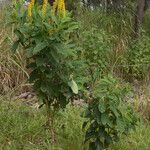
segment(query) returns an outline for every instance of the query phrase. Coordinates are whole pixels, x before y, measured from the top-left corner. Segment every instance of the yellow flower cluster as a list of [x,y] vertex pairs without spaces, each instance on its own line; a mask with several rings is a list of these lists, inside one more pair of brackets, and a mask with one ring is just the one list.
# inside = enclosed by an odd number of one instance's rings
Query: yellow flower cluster
[[62,14],[64,18],[66,14],[65,4],[64,0],[55,0],[53,4],[53,13],[57,12],[56,11],[61,14]]
[[34,6],[35,2],[35,0],[31,0],[32,8]]
[[28,4],[28,17],[31,17],[32,15],[32,3],[30,1]]
[[32,8],[34,7],[35,1],[36,0],[30,0],[32,1],[28,3],[28,17],[31,17],[32,15]]
[[[58,12],[60,15],[61,13],[64,18],[66,14],[65,4],[64,0],[55,0],[53,4],[53,5],[52,13],[55,14],[55,12]],[[32,15],[32,8],[34,7],[35,1],[36,0],[30,0],[32,1],[28,3],[28,17],[31,17]],[[42,7],[42,14],[44,15],[46,12],[47,7],[48,3],[48,0],[44,0]]]
[[42,14],[44,15],[46,13],[46,9],[48,4],[48,0],[44,0],[42,7]]
[[[63,4],[61,9],[62,9],[62,13],[64,17],[66,16],[66,8],[65,8],[65,2],[63,2]],[[63,0],[64,1],[64,0]]]

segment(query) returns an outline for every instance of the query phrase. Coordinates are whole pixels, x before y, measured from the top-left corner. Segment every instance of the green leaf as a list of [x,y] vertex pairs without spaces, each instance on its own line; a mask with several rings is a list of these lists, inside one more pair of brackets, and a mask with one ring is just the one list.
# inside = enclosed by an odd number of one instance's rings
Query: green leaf
[[18,40],[16,41],[15,41],[12,47],[12,52],[15,53],[19,45],[20,41]]
[[101,115],[101,120],[103,125],[107,125],[105,124],[109,121],[108,114],[104,113]]
[[99,111],[102,113],[104,113],[106,109],[106,107],[104,103],[105,102],[103,102],[99,104],[98,107]]
[[115,106],[111,105],[110,108],[110,109],[115,116],[115,117],[119,117],[120,114],[118,112]]
[[125,124],[122,118],[117,118],[116,122],[117,120],[117,128],[120,132],[124,132],[125,128]]
[[109,125],[109,127],[113,128],[114,127],[113,124],[113,120],[115,120],[111,117],[112,118],[108,120],[107,125]]
[[40,42],[37,44],[33,50],[33,55],[37,54],[38,53],[44,49],[48,46],[48,42],[47,44],[44,40],[44,42]]
[[78,87],[75,81],[72,79],[72,81],[67,84],[71,87],[71,88],[73,92],[73,93],[78,94]]

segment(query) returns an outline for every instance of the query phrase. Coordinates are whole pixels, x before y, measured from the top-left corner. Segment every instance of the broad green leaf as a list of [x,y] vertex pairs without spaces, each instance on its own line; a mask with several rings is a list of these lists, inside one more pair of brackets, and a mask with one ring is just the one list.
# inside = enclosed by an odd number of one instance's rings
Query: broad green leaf
[[124,119],[118,118],[117,119],[117,128],[120,132],[124,132],[125,128],[125,124],[123,120]]
[[119,117],[120,114],[118,112],[115,106],[111,105],[110,108],[110,109],[115,116],[118,117]]
[[46,48],[48,44],[44,41],[45,42],[39,42],[35,47],[33,50],[33,55],[37,54],[39,52],[45,48]]
[[72,81],[67,84],[71,87],[71,88],[73,92],[73,93],[78,94],[78,87],[75,81],[73,79]]
[[99,111],[102,113],[104,113],[106,109],[106,107],[104,103],[105,102],[103,102],[99,104],[98,107]]
[[104,113],[101,115],[101,120],[103,125],[107,125],[105,124],[109,121],[109,117],[108,114]]
[[14,43],[12,47],[12,52],[15,53],[19,45],[20,41],[18,40],[15,42]]

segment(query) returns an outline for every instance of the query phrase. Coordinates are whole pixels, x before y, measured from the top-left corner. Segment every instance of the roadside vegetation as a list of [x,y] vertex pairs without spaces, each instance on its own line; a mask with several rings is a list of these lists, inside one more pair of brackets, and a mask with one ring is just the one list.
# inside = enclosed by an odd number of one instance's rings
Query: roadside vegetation
[[[143,18],[138,13],[138,7],[135,7],[136,2],[132,1],[125,4],[121,3],[114,4],[113,0],[111,5],[100,2],[101,7],[97,7],[94,1],[85,6],[78,2],[75,3],[62,0],[54,2],[52,6],[45,0],[41,4],[32,0],[27,7],[20,1],[14,1],[8,6],[1,9],[0,16],[0,149],[13,150],[19,149],[28,150],[44,150],[102,150],[106,149],[111,150],[149,150],[150,144],[150,125],[150,89],[150,34],[149,27],[150,21],[149,6],[146,2]],[[133,12],[137,9],[137,17],[133,16]],[[133,22],[133,18],[140,22]]]

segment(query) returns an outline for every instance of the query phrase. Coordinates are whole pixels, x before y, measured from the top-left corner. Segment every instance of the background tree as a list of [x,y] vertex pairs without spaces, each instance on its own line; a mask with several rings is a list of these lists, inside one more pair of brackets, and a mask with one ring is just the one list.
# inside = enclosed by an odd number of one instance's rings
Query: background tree
[[137,9],[135,15],[134,25],[134,29],[135,35],[138,35],[139,34],[139,30],[144,18],[144,15],[147,9],[149,8],[150,4],[150,0],[138,0],[137,3]]

